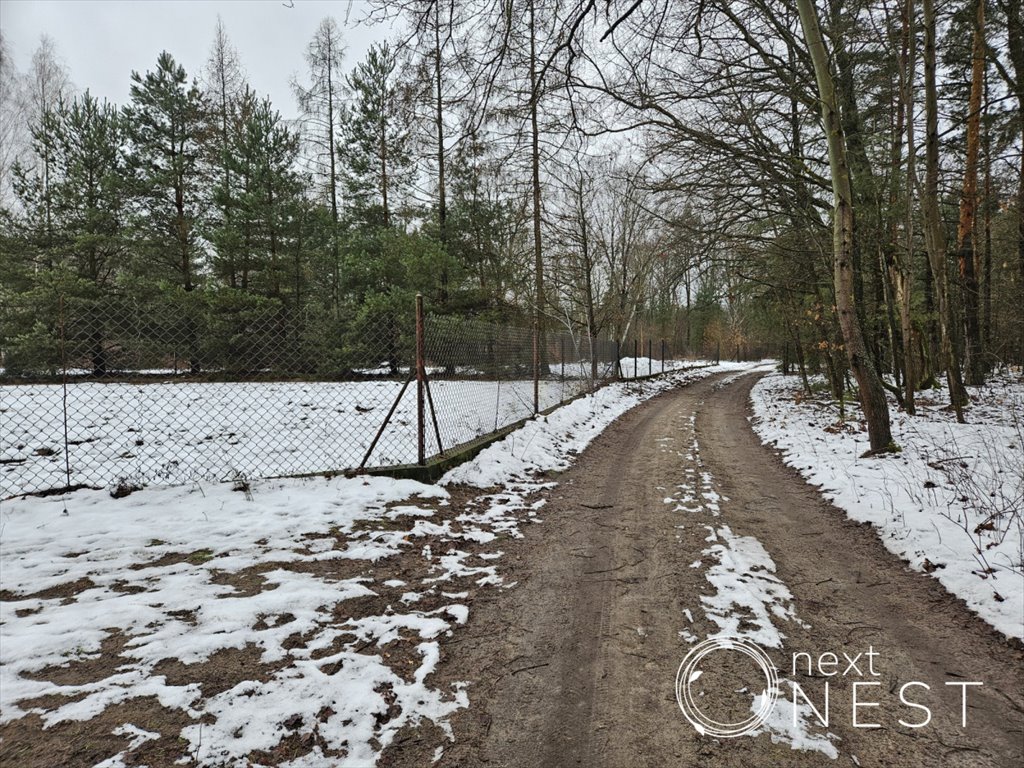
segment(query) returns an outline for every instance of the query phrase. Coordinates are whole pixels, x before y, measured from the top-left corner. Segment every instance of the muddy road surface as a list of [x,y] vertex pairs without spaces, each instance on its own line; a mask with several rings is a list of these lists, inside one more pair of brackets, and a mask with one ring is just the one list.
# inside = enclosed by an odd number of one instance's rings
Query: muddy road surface
[[[602,434],[548,493],[542,524],[528,527],[503,558],[513,589],[493,591],[475,603],[468,624],[445,643],[437,681],[467,681],[471,706],[452,717],[453,742],[434,727],[407,730],[384,755],[383,766],[529,766],[636,768],[644,766],[1024,766],[1024,668],[1020,644],[1008,643],[930,577],[913,571],[885,549],[872,529],[850,521],[759,442],[750,427],[748,402],[755,375],[712,377],[654,398],[621,418]],[[779,672],[779,703],[755,734],[729,738],[700,735],[676,702],[676,673],[691,647],[722,632],[742,635],[764,648]],[[725,650],[707,655],[689,689],[703,714],[725,725],[751,716],[754,693],[765,688],[763,673],[749,656]],[[797,728],[792,727],[792,701],[803,694],[828,721],[827,727],[804,705]]]

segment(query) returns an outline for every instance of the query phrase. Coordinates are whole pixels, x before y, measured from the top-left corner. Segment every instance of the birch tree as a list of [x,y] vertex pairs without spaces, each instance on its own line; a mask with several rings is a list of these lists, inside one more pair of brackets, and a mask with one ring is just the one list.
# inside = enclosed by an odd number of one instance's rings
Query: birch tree
[[867,421],[871,451],[876,453],[890,451],[893,446],[888,408],[880,378],[869,357],[855,303],[854,240],[855,212],[845,136],[841,125],[835,86],[815,7],[812,0],[797,0],[799,15],[817,81],[823,125],[826,134],[834,200],[833,232],[834,279],[837,311],[850,366],[858,383],[860,403]]

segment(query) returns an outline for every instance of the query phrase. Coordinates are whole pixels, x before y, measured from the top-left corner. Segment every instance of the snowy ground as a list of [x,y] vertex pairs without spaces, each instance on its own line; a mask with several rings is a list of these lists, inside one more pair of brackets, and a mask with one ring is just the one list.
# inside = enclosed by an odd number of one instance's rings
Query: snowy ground
[[849,404],[846,422],[840,423],[837,408],[826,399],[804,399],[798,378],[773,374],[762,379],[751,393],[755,416],[753,426],[765,443],[778,447],[786,461],[854,520],[872,523],[889,550],[907,560],[913,568],[929,572],[995,628],[1009,636],[1024,638],[1024,382],[1020,376],[997,376],[983,388],[969,388],[973,404],[967,411],[967,424],[957,424],[952,413],[921,392],[917,416],[908,416],[891,404],[894,440],[903,450],[897,455],[861,459],[869,445],[858,407]]
[[538,473],[566,468],[596,435],[629,408],[677,383],[744,366],[725,364],[642,382],[619,382],[535,420],[451,472],[439,487],[379,477],[260,481],[244,486],[217,484],[149,488],[116,500],[104,491],[81,491],[69,496],[0,501],[0,547],[4,553],[0,610],[0,723],[6,728],[5,751],[40,742],[42,727],[56,735],[80,722],[103,723],[104,732],[88,732],[105,768],[145,761],[148,749],[181,749],[182,764],[247,765],[265,761],[288,766],[371,765],[402,726],[424,720],[439,723],[469,700],[464,686],[433,688],[429,678],[439,659],[439,641],[466,620],[474,589],[508,587],[501,572],[502,538],[521,536],[520,525],[535,518],[540,505],[529,494],[551,482]]
[[[74,382],[68,389],[69,455],[64,456],[63,397],[61,385],[0,385],[0,497],[66,486],[65,459],[69,459],[72,485],[108,486],[124,481],[136,485],[171,484],[199,480],[225,480],[240,476],[251,478],[334,471],[359,465],[402,386],[400,381],[192,383],[173,381],[141,384]],[[533,381],[438,380],[431,387],[443,444],[449,448],[530,416],[533,411]],[[416,462],[416,393],[409,387],[367,465],[380,466]],[[543,410],[575,396],[586,382],[570,379],[541,381],[540,405]],[[666,361],[668,370],[702,364],[689,361]],[[623,376],[632,377],[633,359],[623,360]],[[428,433],[427,453],[437,452],[433,432]],[[646,376],[649,361],[641,359],[636,367]],[[653,361],[653,371],[660,372],[661,362]]]

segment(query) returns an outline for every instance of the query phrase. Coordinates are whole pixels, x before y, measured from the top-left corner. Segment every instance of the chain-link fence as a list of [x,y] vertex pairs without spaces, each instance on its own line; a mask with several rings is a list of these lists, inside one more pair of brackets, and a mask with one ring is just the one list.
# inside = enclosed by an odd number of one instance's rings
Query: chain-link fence
[[531,328],[500,326],[471,319],[446,316],[430,316],[425,321],[425,362],[429,393],[437,420],[437,430],[431,423],[427,452],[439,453],[462,445],[589,391],[602,382],[616,376],[614,342],[594,340],[592,350],[590,339],[565,332],[545,331],[538,340],[535,363],[535,334]]
[[30,310],[11,301],[0,317],[0,496],[84,486],[109,488],[333,472],[349,469],[421,463],[588,391],[611,379],[655,374],[674,366],[668,346],[659,341],[621,343],[553,329],[536,335],[533,329],[440,315],[417,316],[412,307],[384,308],[354,316],[313,317],[290,313],[282,303],[232,293],[228,295],[98,301],[54,295],[43,312],[35,296]]

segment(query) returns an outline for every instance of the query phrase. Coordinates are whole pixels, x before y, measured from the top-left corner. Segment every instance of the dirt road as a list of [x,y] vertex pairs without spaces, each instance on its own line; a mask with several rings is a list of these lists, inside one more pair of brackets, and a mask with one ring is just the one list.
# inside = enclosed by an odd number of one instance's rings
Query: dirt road
[[[913,572],[884,548],[872,529],[850,522],[759,443],[748,423],[748,395],[756,375],[733,381],[716,376],[658,397],[624,416],[597,439],[550,493],[543,521],[507,550],[505,566],[517,586],[476,601],[467,626],[444,647],[438,682],[466,680],[472,706],[453,717],[453,744],[435,729],[405,732],[381,762],[387,766],[426,765],[444,748],[437,766],[815,766],[1016,766],[1024,764],[1024,675],[1021,651],[1000,638],[927,575]],[[775,605],[771,620],[783,637],[782,648],[766,648],[784,679],[798,683],[821,711],[825,682],[829,684],[829,726],[808,729],[833,746],[839,757],[793,749],[790,739],[763,734],[730,739],[702,737],[684,718],[675,700],[675,674],[691,643],[722,630],[702,596],[716,593],[709,576],[724,526],[736,537],[754,537],[775,563],[777,577],[793,596]],[[729,722],[751,704],[745,681],[756,685],[758,671],[740,654],[720,653],[702,683],[707,712]],[[793,668],[793,655],[802,651],[815,660],[833,652],[840,664]],[[741,631],[758,625],[739,603],[731,616]],[[924,723],[925,710],[900,703],[900,691],[907,682],[906,699],[928,707],[929,723],[917,729],[899,723]],[[757,572],[743,574],[740,584],[759,580]],[[853,695],[860,702],[854,727]],[[793,698],[787,682],[781,698]]]

